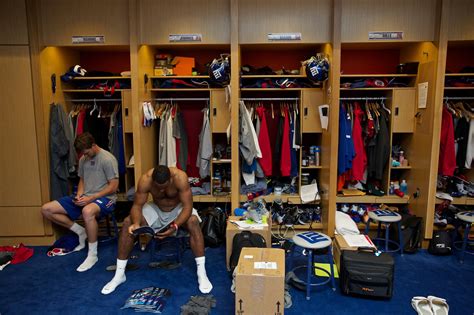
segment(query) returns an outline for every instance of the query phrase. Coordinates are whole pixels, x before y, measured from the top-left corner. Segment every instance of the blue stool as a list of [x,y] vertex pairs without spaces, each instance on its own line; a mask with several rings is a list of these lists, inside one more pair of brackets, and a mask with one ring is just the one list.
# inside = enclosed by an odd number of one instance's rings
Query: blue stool
[[[385,247],[384,252],[395,252],[400,251],[400,254],[403,255],[403,243],[401,229],[401,215],[396,212],[388,210],[375,210],[373,211],[369,211],[368,214],[369,219],[367,221],[365,231],[365,235],[368,235],[370,223],[371,221],[378,222],[377,237],[373,239],[374,243],[379,242],[385,242]],[[394,241],[389,239],[389,228],[392,223],[396,223],[398,226],[399,242]],[[381,226],[383,223],[385,226],[385,236],[383,239],[381,236]],[[389,250],[389,243],[396,245],[396,248],[392,250]]]
[[[462,241],[458,241],[454,242],[454,246],[456,249],[461,251],[459,259],[460,263],[463,263],[467,245],[469,234],[471,227],[472,223],[474,223],[474,211],[463,211],[456,214],[456,218],[464,222],[465,224],[465,229],[463,239]],[[460,243],[462,242],[462,247],[460,248],[455,244]],[[471,252],[467,252],[471,254],[473,253]]]
[[[115,209],[113,211],[103,217],[99,218],[99,220],[103,218],[105,218],[106,222],[107,236],[104,237],[99,239],[99,242],[106,242],[114,240],[118,240],[119,232],[118,226],[115,215],[114,213]],[[113,233],[111,229],[111,228],[113,227]]]
[[[300,268],[307,268],[305,286],[306,284],[306,299],[310,301],[310,295],[311,287],[327,284],[330,280],[331,282],[333,290],[336,290],[335,286],[333,261],[332,250],[332,240],[327,235],[317,232],[309,231],[294,235],[292,239],[294,243],[293,249],[291,252],[291,256],[289,270],[294,271]],[[330,267],[330,272],[319,267],[314,267],[315,255],[314,250],[324,249],[327,248]],[[292,262],[294,258],[294,253],[297,247],[303,248],[307,253],[307,262],[306,266],[302,265],[291,269]],[[326,273],[329,277],[326,281],[319,283],[312,283],[313,272],[313,268],[319,269]]]
[[[182,254],[187,246],[187,241],[189,237],[189,233],[185,230],[180,229],[176,235],[168,237],[162,240],[152,238],[150,242],[150,261],[149,266],[153,267],[157,266],[157,262],[155,261],[155,257],[160,256],[167,258],[174,257],[174,261],[179,265],[182,260]],[[158,254],[156,252],[156,248],[164,250]]]

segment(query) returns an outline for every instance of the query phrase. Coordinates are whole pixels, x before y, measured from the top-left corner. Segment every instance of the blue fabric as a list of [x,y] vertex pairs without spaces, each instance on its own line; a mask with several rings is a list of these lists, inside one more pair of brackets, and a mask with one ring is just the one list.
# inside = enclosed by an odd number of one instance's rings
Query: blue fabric
[[338,176],[344,173],[352,168],[352,162],[355,155],[354,145],[352,137],[352,133],[351,122],[343,105],[340,106],[339,121],[339,139],[338,148],[339,152],[338,157]]
[[[68,215],[72,220],[76,220],[81,216],[83,207],[78,206],[73,203],[73,197],[69,196],[65,196],[57,200],[66,211]],[[108,198],[103,197],[92,201],[99,206],[100,210],[100,218],[101,218],[109,214],[114,210],[115,206],[114,202]]]
[[69,233],[56,240],[52,246],[47,249],[51,250],[54,248],[61,248],[68,252],[73,251],[79,244],[79,238],[77,234],[75,233]]

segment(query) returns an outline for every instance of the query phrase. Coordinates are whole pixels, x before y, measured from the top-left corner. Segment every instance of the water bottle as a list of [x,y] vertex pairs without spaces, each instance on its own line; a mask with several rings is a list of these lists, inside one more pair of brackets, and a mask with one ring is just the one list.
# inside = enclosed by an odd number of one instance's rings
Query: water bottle
[[396,192],[394,192],[395,188],[393,180],[391,183],[390,181],[389,194],[392,195]]
[[400,185],[400,190],[405,194],[409,193],[408,192],[408,189],[407,184],[405,179],[403,180],[402,181]]

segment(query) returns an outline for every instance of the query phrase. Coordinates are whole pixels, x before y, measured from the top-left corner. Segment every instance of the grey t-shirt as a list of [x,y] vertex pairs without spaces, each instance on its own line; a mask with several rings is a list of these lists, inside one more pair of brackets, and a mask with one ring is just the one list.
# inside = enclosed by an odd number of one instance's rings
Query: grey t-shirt
[[[108,185],[108,181],[119,177],[118,170],[118,164],[116,158],[109,152],[101,148],[99,152],[91,159],[87,159],[83,155],[79,162],[78,175],[83,179],[84,185],[84,195],[89,196],[94,194],[104,189]],[[114,202],[117,199],[116,192],[105,197],[112,199]]]

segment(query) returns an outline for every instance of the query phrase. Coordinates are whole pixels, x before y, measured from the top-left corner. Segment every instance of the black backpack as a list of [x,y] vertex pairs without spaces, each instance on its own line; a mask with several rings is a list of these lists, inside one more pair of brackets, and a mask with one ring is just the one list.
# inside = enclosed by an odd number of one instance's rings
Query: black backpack
[[[401,225],[401,231],[402,235],[403,243],[402,245],[405,253],[411,254],[416,253],[421,244],[422,234],[422,218],[414,216],[415,215],[402,214]],[[390,227],[390,239],[398,243],[399,241],[399,237],[398,224],[392,224]]]
[[428,252],[433,255],[451,255],[452,253],[452,247],[451,249],[452,242],[451,238],[450,231],[446,230],[441,230],[437,231],[433,231],[433,236],[429,243]]
[[218,207],[214,208],[210,208],[204,211],[201,215],[202,220],[201,227],[205,244],[205,246],[212,247],[217,247],[221,245],[225,240],[225,236],[226,230],[227,219],[225,211]]
[[253,247],[266,248],[266,242],[263,236],[259,234],[248,231],[242,231],[234,236],[232,246],[232,251],[229,262],[230,270],[231,275],[234,270],[238,263],[238,262],[242,248],[247,247]]

